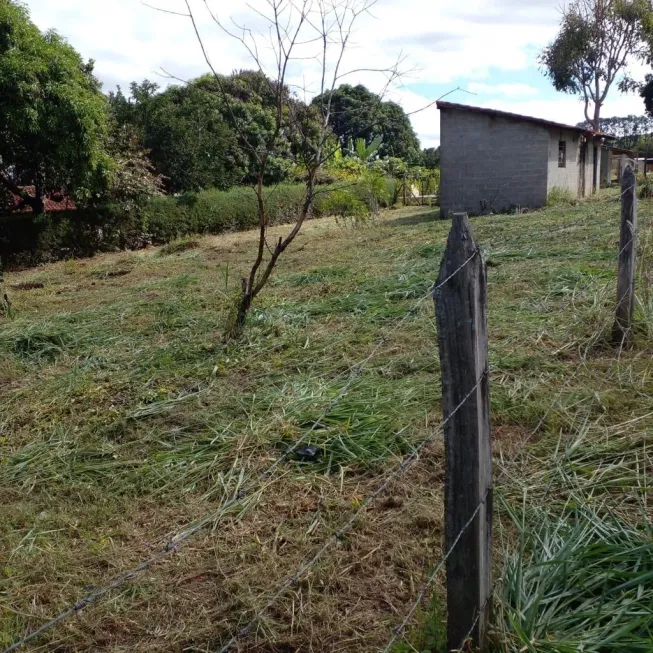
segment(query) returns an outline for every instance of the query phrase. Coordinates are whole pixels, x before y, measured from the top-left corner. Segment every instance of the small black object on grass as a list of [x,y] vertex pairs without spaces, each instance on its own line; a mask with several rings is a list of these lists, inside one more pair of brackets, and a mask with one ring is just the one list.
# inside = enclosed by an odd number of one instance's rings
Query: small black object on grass
[[25,291],[44,288],[44,284],[40,282],[23,282],[21,283],[11,284],[11,288],[18,290]]
[[323,452],[320,448],[314,446],[308,445],[309,446],[304,446],[298,449],[293,452],[298,459],[303,462],[316,462],[319,458]]

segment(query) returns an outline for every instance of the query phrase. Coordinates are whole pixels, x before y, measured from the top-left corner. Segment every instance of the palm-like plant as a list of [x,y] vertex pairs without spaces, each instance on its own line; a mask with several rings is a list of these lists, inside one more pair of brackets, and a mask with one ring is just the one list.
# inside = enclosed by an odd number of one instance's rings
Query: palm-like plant
[[376,136],[368,145],[363,137],[356,139],[355,144],[350,140],[348,149],[351,156],[357,158],[361,163],[366,164],[372,161],[378,151],[383,140],[383,136]]

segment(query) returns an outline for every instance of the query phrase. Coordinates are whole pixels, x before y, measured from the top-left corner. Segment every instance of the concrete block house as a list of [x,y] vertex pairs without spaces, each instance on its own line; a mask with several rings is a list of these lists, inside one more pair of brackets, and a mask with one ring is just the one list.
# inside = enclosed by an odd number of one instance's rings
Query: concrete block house
[[555,187],[567,189],[576,197],[586,197],[601,185],[609,183],[610,147],[613,137],[593,132],[586,129],[506,112],[440,101],[437,105],[441,120],[441,175],[440,204],[442,216],[446,217],[451,212],[465,211],[472,215],[506,212],[519,208],[537,208],[546,204],[548,194]]

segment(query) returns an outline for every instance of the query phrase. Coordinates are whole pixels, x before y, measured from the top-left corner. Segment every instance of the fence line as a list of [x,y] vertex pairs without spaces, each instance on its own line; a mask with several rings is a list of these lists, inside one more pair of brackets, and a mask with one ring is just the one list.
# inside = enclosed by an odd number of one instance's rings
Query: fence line
[[[133,568],[121,574],[104,586],[94,590],[62,612],[3,651],[7,653],[17,650],[30,641],[94,603],[132,579],[178,548],[190,538],[208,525],[223,517],[228,510],[237,504],[285,462],[296,449],[307,440],[321,422],[349,391],[353,384],[363,373],[370,362],[387,342],[391,334],[398,330],[432,293],[441,288],[460,272],[480,253],[476,250],[449,275],[428,291],[387,333],[382,336],[367,357],[349,369],[350,375],[340,392],[325,407],[320,416],[293,446],[276,459],[273,464],[255,478],[253,482],[239,491],[221,507],[173,536],[163,548]],[[449,421],[463,406],[488,374],[487,369],[481,375],[473,388],[438,427],[418,444],[336,531],[332,532],[315,553],[300,568],[296,573],[285,581],[267,604],[255,613],[254,617],[230,639],[221,651],[226,651],[241,637],[247,634],[251,628],[278,599],[309,570],[314,566],[331,544],[354,525],[362,513],[382,494],[392,481],[417,460],[422,449],[443,430]],[[393,636],[383,651],[388,650],[403,632],[429,588],[449,558],[462,537],[484,506],[492,490],[490,486],[471,516],[459,531],[453,542],[418,594],[417,599],[400,625],[394,629]],[[562,393],[562,388],[532,433],[524,440],[519,451],[523,452],[528,442],[540,428]],[[494,583],[494,588],[476,615],[469,633],[474,630],[498,583]],[[563,230],[584,222],[579,221],[561,226],[557,230]],[[505,467],[496,480],[498,481],[507,472]],[[551,233],[550,229],[538,233]],[[630,245],[630,240],[620,253]],[[578,374],[578,368],[572,377]]]
[[[342,525],[331,533],[313,555],[290,577],[285,580],[271,599],[255,613],[254,617],[242,628],[220,649],[220,653],[225,653],[239,639],[247,634],[251,628],[284,593],[293,585],[299,582],[302,576],[314,566],[329,547],[333,541],[338,539],[353,526],[360,516],[387,488],[394,478],[400,475],[414,462],[418,459],[420,453],[428,443],[441,433],[444,427],[465,404],[487,376],[487,372],[483,372],[473,387],[458,405],[437,428],[422,440],[385,479],[349,517]],[[441,564],[445,563],[460,538],[471,523],[478,512],[484,504],[488,494],[489,490],[481,503],[480,502],[475,513],[461,530],[456,540],[445,556]]]
[[351,368],[349,378],[337,396],[327,405],[308,431],[268,468],[256,477],[250,485],[240,490],[236,495],[217,510],[203,517],[187,530],[179,531],[166,543],[164,547],[136,566],[116,577],[106,585],[89,593],[84,597],[54,617],[7,648],[1,653],[12,653],[55,626],[75,615],[132,579],[177,549],[190,538],[211,523],[222,517],[230,509],[236,505],[284,462],[303,444],[322,421],[347,393],[353,384],[365,370],[368,364],[386,343],[391,334],[399,329],[431,295],[434,291],[443,286],[460,272],[474,259],[478,252],[476,251],[446,278],[429,289],[428,293],[421,297],[393,327],[389,332],[382,336],[368,356],[359,363]]
[[[458,537],[443,560],[438,565],[421,587],[407,614],[399,625],[393,629],[392,637],[383,649],[383,653],[388,653],[391,647],[404,632],[415,612],[427,593],[460,537],[464,531],[462,529]],[[564,385],[555,395],[551,403],[534,428],[522,442],[514,455],[515,459],[524,453],[528,444],[540,429],[551,412],[565,389]],[[478,612],[466,636],[461,643],[459,650],[463,650],[464,643],[471,635],[488,603],[492,598],[497,586],[504,580],[502,575],[494,584],[492,593]],[[473,522],[487,497],[487,492],[482,503],[479,503],[473,515],[465,525],[465,529]],[[502,470],[493,482],[493,487],[498,487],[499,483],[507,473],[507,468],[503,466]],[[580,372],[581,367],[577,366],[572,375],[566,381],[567,387]]]

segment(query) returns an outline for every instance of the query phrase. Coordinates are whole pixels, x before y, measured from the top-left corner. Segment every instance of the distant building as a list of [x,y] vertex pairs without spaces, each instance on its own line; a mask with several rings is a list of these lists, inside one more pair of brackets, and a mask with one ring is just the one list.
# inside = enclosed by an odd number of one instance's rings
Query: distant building
[[642,157],[636,159],[636,164],[637,172],[644,174],[649,174],[647,173],[653,172],[653,158],[649,157],[648,158]]
[[464,211],[474,215],[508,211],[517,207],[536,208],[545,205],[549,191],[555,187],[567,189],[576,197],[586,197],[601,185],[608,185],[610,181],[611,159],[610,144],[615,138],[585,129],[521,115],[494,110],[439,101],[437,105],[441,118],[441,175],[440,204],[443,217],[451,211]]
[[613,146],[610,150],[610,171],[609,184],[620,183],[624,171],[627,165],[635,161],[637,170],[638,171],[639,166],[638,162],[633,151]]
[[[53,193],[45,197],[44,204],[46,213],[73,210],[77,208],[74,200],[62,193]],[[8,191],[9,201],[7,207],[2,207],[6,213],[32,213],[32,208],[20,197]],[[35,195],[35,186],[26,186],[21,189],[34,198]]]

